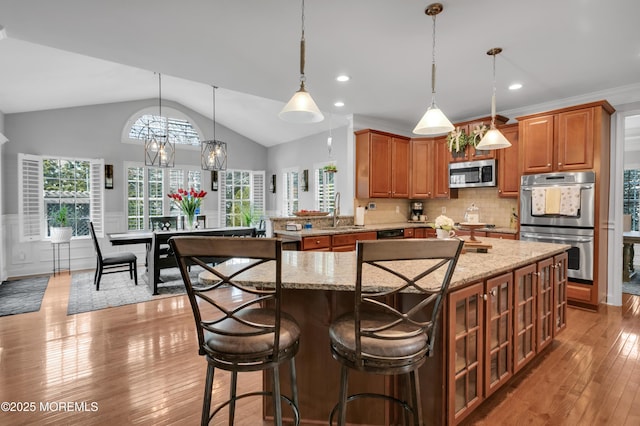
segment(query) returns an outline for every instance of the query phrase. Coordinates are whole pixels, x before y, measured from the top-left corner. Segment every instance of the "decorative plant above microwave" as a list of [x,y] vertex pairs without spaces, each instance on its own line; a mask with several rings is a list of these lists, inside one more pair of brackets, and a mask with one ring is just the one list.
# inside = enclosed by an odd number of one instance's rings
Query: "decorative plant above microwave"
[[467,146],[471,146],[476,147],[488,129],[486,125],[480,124],[474,127],[471,135],[467,135],[465,131],[459,127],[456,128],[448,134],[447,139],[450,152],[460,153],[464,151]]

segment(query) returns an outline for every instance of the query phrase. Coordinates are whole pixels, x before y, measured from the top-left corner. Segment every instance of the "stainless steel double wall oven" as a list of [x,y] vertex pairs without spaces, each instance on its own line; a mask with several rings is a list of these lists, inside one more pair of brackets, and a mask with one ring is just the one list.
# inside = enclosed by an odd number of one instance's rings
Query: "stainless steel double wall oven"
[[[580,172],[548,173],[522,176],[520,194],[520,240],[557,243],[571,245],[568,255],[568,275],[573,281],[585,284],[593,284],[594,254],[595,204],[595,172]],[[579,194],[579,205],[570,214],[561,214],[554,208],[551,212],[534,204],[534,191],[539,195],[547,190],[555,191],[570,187]]]

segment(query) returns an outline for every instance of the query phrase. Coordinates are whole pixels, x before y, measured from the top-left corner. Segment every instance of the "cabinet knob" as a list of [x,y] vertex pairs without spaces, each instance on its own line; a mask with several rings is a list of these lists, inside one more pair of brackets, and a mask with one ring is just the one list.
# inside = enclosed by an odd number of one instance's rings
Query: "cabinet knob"
[[320,241],[318,240],[316,240],[316,244],[320,244]]
[[551,164],[549,163],[547,163],[547,167],[551,167]]
[[558,165],[559,166],[561,166],[563,164],[559,162]]

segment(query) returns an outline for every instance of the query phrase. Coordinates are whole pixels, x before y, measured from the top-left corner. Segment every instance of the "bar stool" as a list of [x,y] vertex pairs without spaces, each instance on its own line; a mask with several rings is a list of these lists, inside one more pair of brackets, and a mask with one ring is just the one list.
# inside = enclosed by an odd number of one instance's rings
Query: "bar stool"
[[[169,240],[180,269],[194,315],[199,343],[199,353],[208,361],[201,424],[206,425],[224,407],[229,407],[229,425],[234,422],[236,400],[250,396],[269,395],[273,398],[275,424],[282,426],[282,399],[292,407],[295,425],[299,425],[298,398],[295,359],[299,347],[300,327],[294,318],[281,310],[281,295],[282,243],[280,239],[188,236],[176,236]],[[237,395],[236,390],[238,372],[273,370],[273,387],[271,391],[253,392]],[[212,387],[216,368],[231,372],[230,399],[219,405],[211,412]],[[238,276],[244,272],[268,262],[269,271],[274,273],[274,281],[260,288],[244,286]],[[226,307],[216,299],[216,290],[223,286],[230,286],[247,297],[238,307]],[[203,286],[193,285],[187,269],[191,264],[197,264],[210,273],[210,281],[215,284]],[[292,398],[282,395],[280,391],[279,366],[289,360]],[[230,271],[223,273],[220,269],[228,266],[224,261],[237,258],[246,259],[231,266]],[[207,263],[212,257],[223,261],[215,265]]]
[[[342,426],[346,423],[347,403],[360,398],[379,398],[401,404],[406,424],[411,417],[413,425],[423,425],[418,369],[433,353],[443,298],[446,293],[464,242],[458,239],[413,239],[408,240],[386,240],[358,241],[356,251],[357,256],[354,311],[346,314],[333,321],[329,329],[332,357],[341,363],[340,393],[338,402],[330,414],[329,425],[333,422],[334,413],[338,412],[338,424]],[[371,393],[361,393],[348,396],[348,377],[350,368],[365,373],[385,375],[407,375],[407,401],[395,396]]]

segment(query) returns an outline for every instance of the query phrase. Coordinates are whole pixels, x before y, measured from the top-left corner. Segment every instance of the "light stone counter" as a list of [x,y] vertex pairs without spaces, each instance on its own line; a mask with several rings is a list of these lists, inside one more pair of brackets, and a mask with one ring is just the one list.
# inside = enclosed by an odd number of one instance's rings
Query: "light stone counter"
[[[493,246],[487,253],[468,252],[461,255],[450,285],[451,290],[518,268],[563,252],[569,249],[569,245],[489,238],[482,239]],[[283,251],[282,288],[320,290],[354,291],[356,261],[355,252]],[[266,264],[239,275],[239,281],[257,285],[269,285],[273,280],[273,268]],[[425,266],[419,262],[414,262],[407,272],[410,276],[415,268],[416,272]],[[205,271],[200,276],[200,280],[203,284],[208,282],[209,273]],[[237,264],[232,264],[223,271],[227,273],[241,265],[241,261]],[[384,287],[384,282],[377,283],[371,282],[375,286]],[[431,279],[436,282],[438,276],[434,274]]]

